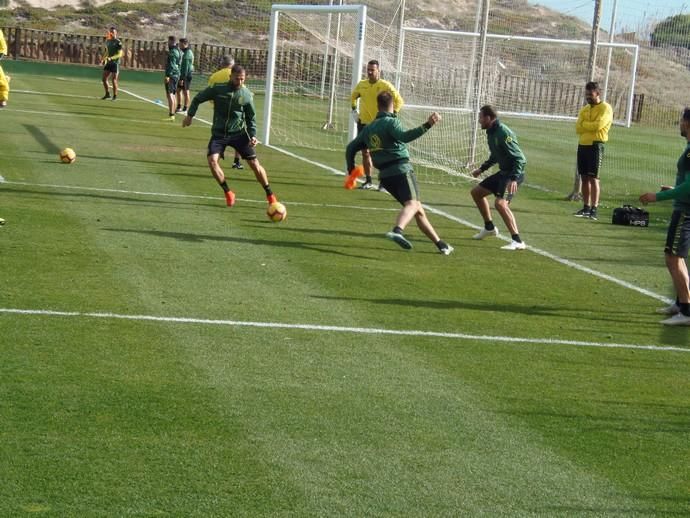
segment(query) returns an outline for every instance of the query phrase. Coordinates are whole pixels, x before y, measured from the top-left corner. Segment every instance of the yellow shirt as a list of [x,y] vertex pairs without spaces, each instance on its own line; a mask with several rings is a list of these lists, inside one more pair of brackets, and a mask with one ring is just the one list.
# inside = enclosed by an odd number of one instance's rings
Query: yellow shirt
[[1,29],[0,30],[0,54],[7,54],[7,46],[5,38],[3,33]]
[[378,112],[377,97],[380,93],[386,91],[392,94],[394,102],[394,112],[399,112],[403,105],[403,99],[392,84],[386,80],[380,79],[372,84],[367,78],[358,83],[351,95],[352,109],[356,108],[356,103],[358,98],[360,99],[359,108],[359,119],[362,124],[369,124],[375,119]]
[[227,83],[230,81],[231,75],[231,68],[223,68],[213,73],[209,78],[207,85],[210,87],[216,85],[216,84]]
[[580,110],[576,124],[576,132],[579,136],[579,144],[584,145],[592,145],[594,141],[604,142],[608,142],[608,133],[612,124],[613,116],[613,112],[611,106],[602,100],[599,104],[592,106],[589,103]]

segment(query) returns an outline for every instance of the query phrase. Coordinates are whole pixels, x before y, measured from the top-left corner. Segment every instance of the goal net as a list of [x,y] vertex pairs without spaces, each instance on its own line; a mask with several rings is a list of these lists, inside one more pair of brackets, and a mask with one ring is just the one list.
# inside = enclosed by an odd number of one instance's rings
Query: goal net
[[361,76],[366,22],[366,6],[317,6],[277,5],[272,8],[264,112],[263,143],[290,150],[311,150],[317,154],[321,151],[337,151],[341,152],[339,168],[342,169],[344,147],[354,134],[354,122],[350,116],[350,93]]
[[[418,121],[431,110],[441,112],[443,120],[434,130],[434,140],[409,144],[412,155],[426,167],[418,171],[421,179],[439,183],[463,182],[467,172],[488,158],[486,139],[477,123],[476,113],[482,104],[493,104],[499,112],[501,118],[515,130],[528,159],[528,180],[532,185],[562,193],[574,175],[577,140],[574,128],[577,115],[584,104],[584,79],[588,75],[589,41],[564,40],[488,34],[483,54],[478,33],[405,28],[401,40],[399,90],[406,103],[401,115],[403,120]],[[613,107],[615,127],[612,134],[630,125],[633,111],[633,96],[638,46],[623,44],[599,44],[595,70],[606,99]],[[621,194],[631,189],[624,159],[616,162],[614,156],[605,166],[617,177],[615,189]]]

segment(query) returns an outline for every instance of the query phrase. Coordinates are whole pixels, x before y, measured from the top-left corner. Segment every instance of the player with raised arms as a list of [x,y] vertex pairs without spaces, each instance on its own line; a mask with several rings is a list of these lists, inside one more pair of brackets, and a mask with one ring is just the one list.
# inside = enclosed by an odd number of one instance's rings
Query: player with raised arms
[[378,113],[373,121],[365,126],[355,139],[350,142],[346,149],[346,164],[349,172],[355,168],[355,154],[366,147],[371,153],[373,165],[379,170],[379,182],[402,206],[393,229],[385,235],[404,249],[412,249],[412,243],[404,236],[403,232],[408,223],[414,218],[419,228],[436,246],[441,254],[448,255],[453,252],[453,247],[442,241],[428,219],[421,202],[416,180],[406,144],[422,136],[440,120],[440,114],[433,112],[424,124],[406,131],[394,112],[394,96],[389,92],[382,92],[377,97]]

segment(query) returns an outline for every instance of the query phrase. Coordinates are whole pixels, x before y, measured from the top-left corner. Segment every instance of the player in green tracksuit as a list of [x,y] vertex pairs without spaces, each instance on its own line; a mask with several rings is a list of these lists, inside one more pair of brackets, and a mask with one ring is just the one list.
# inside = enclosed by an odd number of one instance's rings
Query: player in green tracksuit
[[186,112],[190,101],[190,88],[192,80],[192,74],[194,70],[193,61],[194,63],[194,55],[187,38],[180,38],[179,42],[179,46],[181,54],[180,71],[180,77],[177,90],[177,103],[176,112]]
[[232,67],[230,82],[217,84],[198,93],[191,102],[186,116],[182,123],[183,127],[190,126],[200,104],[209,101],[213,101],[213,122],[211,130],[212,135],[208,145],[207,159],[211,172],[225,193],[226,204],[231,207],[235,204],[235,194],[229,188],[223,171],[218,160],[224,157],[224,152],[227,146],[233,147],[251,167],[257,180],[264,188],[269,205],[278,201],[270,187],[266,171],[259,162],[255,149],[258,142],[257,138],[256,113],[251,92],[244,85],[246,74],[244,67],[236,64]]
[[117,36],[117,29],[111,26],[105,44],[106,50],[101,61],[104,66],[102,77],[102,83],[105,90],[105,94],[101,99],[105,100],[111,98],[107,79],[111,77],[113,93],[112,98],[113,101],[117,100],[119,72],[119,60],[123,54],[123,49],[121,41]]
[[472,189],[471,194],[484,220],[484,228],[472,237],[476,239],[483,239],[488,236],[497,236],[499,232],[493,223],[489,203],[486,198],[490,193],[495,195],[495,207],[501,216],[511,235],[511,242],[501,248],[507,250],[518,250],[525,249],[526,245],[520,238],[516,221],[510,207],[510,203],[518,188],[524,179],[525,157],[519,146],[515,133],[504,124],[499,121],[496,110],[491,105],[485,105],[480,109],[479,120],[482,129],[486,130],[490,156],[480,167],[471,172],[472,176],[477,177],[495,164],[499,164],[499,171],[486,178],[478,185]]
[[176,93],[180,75],[180,65],[182,56],[177,44],[177,39],[174,35],[168,36],[168,51],[165,72],[165,77],[164,82],[169,111],[169,119],[174,121],[174,117],[176,108]]
[[660,322],[666,325],[679,325],[690,326],[690,292],[689,285],[690,279],[686,262],[690,248],[690,108],[685,108],[680,120],[680,133],[686,140],[686,146],[677,163],[677,169],[675,187],[667,186],[662,186],[660,191],[656,193],[646,193],[640,196],[640,201],[645,204],[651,202],[673,200],[673,210],[668,229],[664,252],[666,265],[672,278],[676,294],[676,301],[668,307],[656,310],[660,313],[670,317]]
[[405,131],[400,121],[394,113],[394,96],[386,91],[377,95],[378,113],[373,121],[362,128],[355,139],[350,142],[346,149],[346,163],[348,171],[352,171],[355,166],[355,154],[366,147],[370,151],[373,164],[379,171],[379,182],[403,207],[398,215],[395,227],[385,235],[404,249],[411,249],[412,245],[403,234],[406,225],[414,218],[421,231],[434,242],[441,253],[448,256],[454,248],[441,240],[428,219],[419,197],[419,191],[406,144],[420,137],[441,119],[437,113],[432,113],[424,124],[418,127]]

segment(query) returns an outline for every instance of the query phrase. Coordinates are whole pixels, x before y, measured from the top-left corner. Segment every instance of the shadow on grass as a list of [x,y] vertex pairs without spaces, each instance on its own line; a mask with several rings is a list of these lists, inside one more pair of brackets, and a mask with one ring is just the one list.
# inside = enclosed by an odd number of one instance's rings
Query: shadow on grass
[[[567,317],[570,313],[572,318],[601,321],[624,322],[630,325],[630,312],[622,310],[615,313],[622,315],[618,318],[610,318],[597,316],[587,317],[583,316],[585,308],[570,306],[548,306],[505,304],[495,303],[478,303],[460,300],[429,300],[394,298],[378,298],[312,295],[312,297],[318,299],[356,301],[385,305],[435,309],[457,309],[481,311],[488,311],[494,313],[513,313],[531,316],[544,316]],[[608,310],[607,314],[612,315],[613,311]]]
[[310,244],[299,242],[291,242],[282,240],[252,239],[220,235],[198,234],[191,233],[175,232],[152,230],[128,229],[104,228],[103,230],[112,232],[131,233],[178,240],[183,242],[200,243],[211,241],[233,243],[256,246],[267,246],[285,248],[295,248],[360,259],[376,259],[367,256],[351,254],[323,247],[333,245],[327,244]]
[[194,200],[189,198],[167,199],[151,199],[150,195],[142,194],[146,199],[124,196],[101,194],[92,192],[86,193],[74,191],[64,192],[60,192],[53,190],[44,190],[20,189],[13,187],[8,188],[3,188],[0,192],[13,192],[25,195],[34,195],[40,198],[46,197],[85,198],[96,200],[101,200],[134,203],[141,206],[161,207],[164,206],[177,206],[183,208],[184,206],[207,207],[212,207],[217,206],[225,209],[224,202],[220,197],[218,203],[214,200],[210,199],[206,202],[202,202],[198,199]]
[[34,139],[38,143],[43,147],[45,151],[49,153],[54,155],[59,153],[60,149],[41,129],[36,126],[28,124],[23,124],[24,127]]

